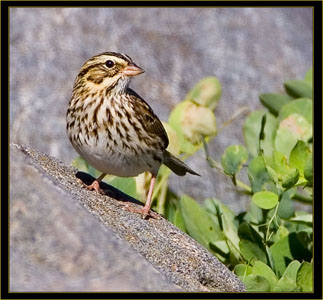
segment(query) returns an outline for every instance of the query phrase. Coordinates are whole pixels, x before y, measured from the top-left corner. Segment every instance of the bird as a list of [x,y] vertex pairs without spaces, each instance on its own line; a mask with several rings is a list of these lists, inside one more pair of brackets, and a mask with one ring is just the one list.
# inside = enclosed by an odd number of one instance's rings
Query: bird
[[91,185],[85,185],[87,189],[103,193],[98,185],[107,174],[123,177],[133,177],[146,171],[152,173],[150,185],[144,208],[128,210],[140,213],[144,219],[150,213],[154,186],[160,166],[164,164],[179,176],[183,176],[187,173],[200,176],[181,160],[166,150],[169,140],[162,123],[147,102],[128,86],[134,76],[144,73],[143,69],[133,62],[129,56],[123,53],[111,52],[104,52],[90,58],[84,63],[75,79],[72,93],[66,114],[66,128],[68,137],[75,150],[93,167],[102,173]]

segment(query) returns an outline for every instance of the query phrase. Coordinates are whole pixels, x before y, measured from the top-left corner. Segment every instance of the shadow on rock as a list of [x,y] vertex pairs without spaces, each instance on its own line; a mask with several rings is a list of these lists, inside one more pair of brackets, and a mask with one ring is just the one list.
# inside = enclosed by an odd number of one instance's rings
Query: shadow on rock
[[[111,185],[108,184],[102,181],[100,183],[100,187],[104,192],[104,194],[117,200],[125,202],[129,202],[141,205],[144,205],[141,202],[124,193]],[[77,178],[81,180],[84,184],[89,185],[96,179],[92,176],[84,172],[78,171],[75,175]]]

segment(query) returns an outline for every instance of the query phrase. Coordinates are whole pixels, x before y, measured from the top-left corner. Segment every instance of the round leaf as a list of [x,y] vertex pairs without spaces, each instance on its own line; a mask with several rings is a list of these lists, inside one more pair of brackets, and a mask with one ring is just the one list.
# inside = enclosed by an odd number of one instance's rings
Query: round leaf
[[271,183],[272,182],[273,182],[267,171],[264,159],[262,156],[258,156],[256,157],[250,161],[248,168],[248,176],[251,184],[252,190],[254,193],[263,190],[266,186],[266,185]]
[[175,107],[172,111],[169,117],[168,122],[171,127],[176,131],[179,141],[180,147],[180,151],[186,153],[191,154],[195,152],[197,148],[190,142],[185,138],[182,127],[181,122],[181,117],[185,108],[185,107],[189,105],[190,101],[183,101],[178,104]]
[[253,195],[252,200],[257,206],[263,209],[271,209],[277,205],[278,201],[278,197],[275,193],[267,191],[261,191],[263,192],[258,192]]
[[301,98],[290,102],[282,107],[280,111],[279,112],[278,120],[281,121],[285,119],[292,114],[296,113],[297,114],[301,115],[306,119],[308,123],[312,124],[312,103],[311,99],[305,98]]
[[246,286],[247,293],[248,292],[269,292],[270,290],[270,284],[266,278],[262,276],[252,274],[245,277],[244,283]]
[[261,128],[261,123],[263,115],[266,114],[266,122],[264,130],[265,138],[261,142],[261,147],[264,151],[264,155],[271,156],[274,148],[274,139],[276,131],[277,125],[277,119],[273,115],[269,113],[264,110],[260,110],[258,111],[253,111],[247,118],[243,126],[243,133],[245,142],[248,150],[251,156],[255,157],[258,153],[259,139],[259,135]]
[[238,145],[232,145],[226,148],[221,160],[222,166],[223,168],[225,173],[232,176],[238,173],[240,170],[242,166],[248,159],[248,153],[244,146]]
[[190,90],[186,97],[186,99],[191,100],[197,104],[207,107],[212,110],[214,110],[222,94],[221,85],[219,81],[216,77],[208,77],[203,79],[196,84],[193,89]]
[[215,136],[217,131],[216,126],[216,119],[214,113],[209,108],[198,105],[190,101],[187,101],[188,104],[185,106],[180,117],[180,122],[183,134],[187,140],[194,144],[202,143],[202,136]]
[[252,274],[252,270],[253,268],[249,265],[243,264],[239,264],[234,267],[234,272],[238,277],[242,279],[244,277],[250,274]]
[[304,116],[297,113],[293,113],[287,117],[287,118],[280,122],[279,126],[276,133],[275,142],[275,146],[276,150],[282,153],[287,157],[289,157],[290,153],[296,144],[298,140],[307,141],[312,135],[312,124],[307,121]]
[[266,264],[260,261],[256,261],[256,262],[253,267],[253,272],[251,272],[255,275],[260,275],[266,278],[268,281],[271,287],[271,289],[273,289],[277,281],[277,278],[275,274],[271,268]]

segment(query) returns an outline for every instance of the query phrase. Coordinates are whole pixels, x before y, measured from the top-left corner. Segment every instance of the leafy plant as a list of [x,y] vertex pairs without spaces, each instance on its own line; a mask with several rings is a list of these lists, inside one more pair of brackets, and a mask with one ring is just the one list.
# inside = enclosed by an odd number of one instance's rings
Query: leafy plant
[[[208,142],[218,133],[214,111],[221,96],[221,85],[216,77],[209,77],[200,81],[172,111],[167,123],[163,123],[170,140],[169,151],[183,159],[188,158],[201,148],[205,149],[207,162],[230,177],[237,189],[250,196],[249,210],[237,215],[216,198],[207,198],[202,206],[187,195],[178,195],[168,188],[168,179],[172,171],[161,165],[153,197],[154,201],[153,208],[182,230],[186,232],[206,248],[231,269],[245,284],[248,291],[277,292],[305,292],[312,291],[312,251],[313,243],[312,214],[295,210],[294,201],[300,201],[311,206],[312,202],[313,168],[312,163],[312,72],[310,68],[303,80],[289,80],[284,83],[286,93],[260,94],[260,100],[266,109],[251,112],[245,121],[243,128],[245,145],[231,145],[225,150],[220,163],[211,158],[207,146]],[[105,181],[137,199],[145,201],[150,177],[149,173],[144,173],[134,178],[120,178],[113,176],[106,176]],[[73,163],[76,167],[97,177],[99,173],[79,157]],[[239,178],[242,171],[247,171],[249,183],[242,182]],[[224,126],[228,124],[245,109],[240,109]]]

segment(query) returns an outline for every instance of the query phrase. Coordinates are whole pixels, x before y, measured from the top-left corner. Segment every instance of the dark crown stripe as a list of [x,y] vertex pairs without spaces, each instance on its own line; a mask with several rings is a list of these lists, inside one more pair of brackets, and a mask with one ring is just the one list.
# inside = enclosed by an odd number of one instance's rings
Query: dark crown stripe
[[131,58],[128,56],[124,54],[115,52],[106,52],[102,53],[94,57],[98,57],[104,55],[110,56],[114,56],[122,59],[130,63],[132,62]]

